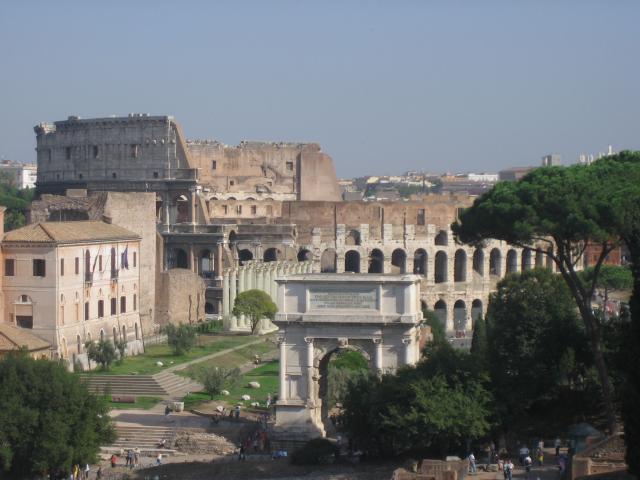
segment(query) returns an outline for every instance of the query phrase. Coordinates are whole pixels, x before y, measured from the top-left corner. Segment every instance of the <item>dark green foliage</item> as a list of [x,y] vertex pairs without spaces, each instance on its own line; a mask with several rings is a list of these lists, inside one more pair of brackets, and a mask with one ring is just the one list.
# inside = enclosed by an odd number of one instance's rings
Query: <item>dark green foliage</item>
[[356,381],[361,377],[370,375],[370,371],[368,363],[361,353],[353,350],[344,350],[336,353],[330,360],[327,367],[327,394],[328,408],[331,409],[338,403],[342,403],[346,395],[349,385]]
[[103,370],[108,370],[110,365],[116,360],[116,351],[113,343],[107,340],[101,340],[96,343],[91,341],[85,343],[85,348],[88,358],[101,365]]
[[169,324],[164,327],[163,331],[167,336],[167,341],[174,351],[174,355],[182,355],[188,352],[195,346],[197,338],[196,330],[189,325],[181,323],[177,328],[174,324]]
[[115,346],[118,352],[118,363],[122,363],[124,359],[127,347],[127,343],[126,340],[122,339],[123,340],[116,340],[115,342]]
[[26,223],[25,214],[29,207],[34,197],[34,189],[27,189],[19,190],[10,185],[7,181],[0,178],[0,205],[7,207],[5,212],[4,223],[5,231],[12,230],[24,226]]
[[358,448],[373,456],[412,453],[424,455],[441,455],[464,452],[466,440],[484,436],[489,431],[490,401],[491,397],[485,387],[486,378],[469,353],[456,350],[445,344],[433,350],[431,356],[414,367],[405,367],[399,370],[396,375],[384,375],[380,377],[363,377],[350,387],[344,402],[343,426]]
[[481,314],[477,319],[474,319],[473,328],[473,333],[471,347],[470,351],[472,355],[480,365],[484,368],[488,367],[488,345],[486,329],[486,323]]
[[202,322],[197,324],[196,329],[198,333],[218,333],[223,331],[223,320],[213,320],[209,321]]
[[440,320],[434,311],[427,309],[423,309],[423,316],[424,318],[423,323],[431,328],[431,333],[433,337],[432,345],[438,346],[448,342],[446,340],[445,327]]
[[593,413],[597,408],[590,400],[597,391],[591,368],[592,363],[585,334],[577,316],[573,300],[562,278],[545,269],[535,269],[508,276],[498,283],[497,292],[491,295],[487,313],[488,356],[492,390],[495,398],[498,420],[504,432],[513,432],[519,435],[555,435],[570,425]]
[[330,464],[334,462],[338,455],[338,448],[331,443],[327,438],[316,438],[307,442],[299,449],[292,453],[291,462],[296,465],[317,465]]
[[203,371],[200,380],[204,384],[205,390],[212,398],[217,395],[220,395],[223,390],[230,390],[236,387],[240,380],[240,370],[237,368],[214,367]]
[[78,377],[70,373],[60,364],[44,360],[34,360],[24,355],[10,355],[0,359],[0,469],[2,478],[29,478],[33,475],[46,471],[67,470],[74,464],[92,463],[96,460],[100,445],[109,444],[115,437],[105,400],[90,394]]
[[261,290],[253,289],[241,293],[237,295],[233,309],[233,315],[238,316],[245,315],[250,319],[252,327],[252,333],[256,333],[261,319],[266,318],[273,320],[277,311],[277,307],[268,294]]

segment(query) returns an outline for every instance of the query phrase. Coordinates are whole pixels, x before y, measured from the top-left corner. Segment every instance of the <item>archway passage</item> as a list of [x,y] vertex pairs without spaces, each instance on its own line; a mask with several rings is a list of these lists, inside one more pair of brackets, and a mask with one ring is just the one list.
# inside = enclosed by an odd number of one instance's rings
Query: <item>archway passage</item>
[[440,322],[443,329],[446,330],[447,326],[447,306],[445,300],[440,300],[435,303],[434,307],[434,311]]
[[435,268],[434,283],[443,283],[447,282],[448,277],[447,266],[447,256],[446,252],[442,251],[437,251],[435,258]]
[[253,254],[250,250],[246,249],[243,249],[238,251],[238,258],[241,265],[243,265],[245,262],[253,260]]
[[467,256],[465,250],[459,249],[455,252],[454,263],[454,282],[466,282],[467,278],[466,269],[467,271]]
[[490,260],[489,271],[490,275],[501,276],[502,272],[501,264],[502,258],[501,251],[497,248],[493,248],[490,253]]
[[213,255],[209,249],[201,251],[199,259],[200,259],[200,271],[202,275],[207,278],[213,277],[215,273],[214,270],[214,266]]
[[318,396],[322,401],[321,417],[326,434],[336,433],[336,418],[341,414],[341,407],[347,392],[349,383],[358,379],[369,375],[371,370],[370,361],[361,351],[352,347],[339,348],[328,353],[319,361]]
[[345,253],[345,272],[349,272],[360,273],[360,253],[354,250],[351,250]]
[[175,196],[174,201],[176,213],[176,223],[184,223],[189,222],[189,203],[188,199],[186,195],[180,195],[176,197]]
[[359,232],[355,230],[351,230],[345,237],[345,245],[353,246],[357,246],[361,244]]
[[206,302],[205,305],[205,314],[214,314],[215,312],[215,310],[213,304],[210,302]]
[[472,322],[475,324],[476,321],[482,316],[483,312],[483,304],[481,300],[479,299],[475,299],[472,303],[471,314]]
[[447,246],[448,242],[448,236],[446,231],[442,230],[440,230],[434,239],[434,244],[437,246]]
[[524,248],[521,254],[521,271],[531,270],[530,269],[534,267],[532,267],[532,253],[531,249],[527,248]]
[[480,248],[476,248],[473,255],[473,271],[480,276],[484,276],[484,251]]
[[336,268],[337,256],[335,250],[331,249],[326,249],[322,254],[320,259],[321,273],[336,273]]
[[269,248],[264,251],[263,258],[264,262],[271,262],[275,261],[282,260],[282,252],[278,249],[274,247],[275,248]]
[[467,326],[467,313],[465,301],[459,300],[454,303],[454,329],[457,331],[462,331],[466,330]]
[[414,258],[413,273],[425,276],[427,275],[427,262],[428,258],[426,250],[422,249],[417,249],[414,254]]
[[312,252],[307,249],[300,249],[300,250],[297,255],[297,260],[300,262],[307,261],[311,261],[313,258]]
[[392,252],[391,265],[392,263],[392,269],[391,274],[402,274],[406,273],[406,254],[404,250],[400,249],[397,249]]
[[544,267],[545,255],[541,250],[537,250],[536,252],[535,259],[535,268],[542,268]]
[[375,249],[371,251],[369,259],[369,264],[368,273],[372,273],[379,274],[383,273],[384,269],[384,255],[379,249]]
[[506,274],[515,273],[518,271],[518,257],[517,253],[514,249],[510,249],[507,253],[507,263]]

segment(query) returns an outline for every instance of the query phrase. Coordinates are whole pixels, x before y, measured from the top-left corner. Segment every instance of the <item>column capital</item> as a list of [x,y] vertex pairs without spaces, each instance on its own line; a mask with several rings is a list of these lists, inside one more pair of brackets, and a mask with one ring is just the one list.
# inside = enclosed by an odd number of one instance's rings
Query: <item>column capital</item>
[[403,337],[402,339],[402,343],[406,345],[408,345],[412,343],[413,338],[409,336],[407,337]]
[[305,337],[304,340],[307,344],[313,344],[314,340],[314,338],[312,337]]
[[375,345],[379,345],[383,343],[383,341],[381,337],[374,337],[373,339],[372,337],[372,341]]
[[286,338],[283,336],[278,336],[277,339],[278,344],[281,345],[286,343]]

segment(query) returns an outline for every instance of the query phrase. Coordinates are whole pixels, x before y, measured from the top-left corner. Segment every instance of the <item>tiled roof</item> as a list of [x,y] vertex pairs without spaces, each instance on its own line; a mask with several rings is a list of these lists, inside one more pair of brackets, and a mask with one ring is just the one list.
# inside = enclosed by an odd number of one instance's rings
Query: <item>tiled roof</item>
[[3,239],[4,242],[49,243],[57,244],[60,243],[76,243],[88,241],[135,240],[141,239],[138,235],[128,230],[118,226],[99,221],[70,221],[68,222],[43,222],[29,225],[6,233]]
[[22,328],[6,323],[0,323],[0,336],[9,341],[0,342],[2,345],[2,350],[18,350],[23,347],[25,347],[30,351],[40,350],[50,348],[50,343],[36,336],[27,329]]

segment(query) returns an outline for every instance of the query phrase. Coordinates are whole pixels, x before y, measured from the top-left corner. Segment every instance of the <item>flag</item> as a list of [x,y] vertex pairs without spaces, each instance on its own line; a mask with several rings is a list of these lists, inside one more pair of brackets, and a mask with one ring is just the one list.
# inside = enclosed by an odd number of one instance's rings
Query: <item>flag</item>
[[129,269],[128,256],[128,246],[127,246],[121,255],[121,268],[128,269]]

